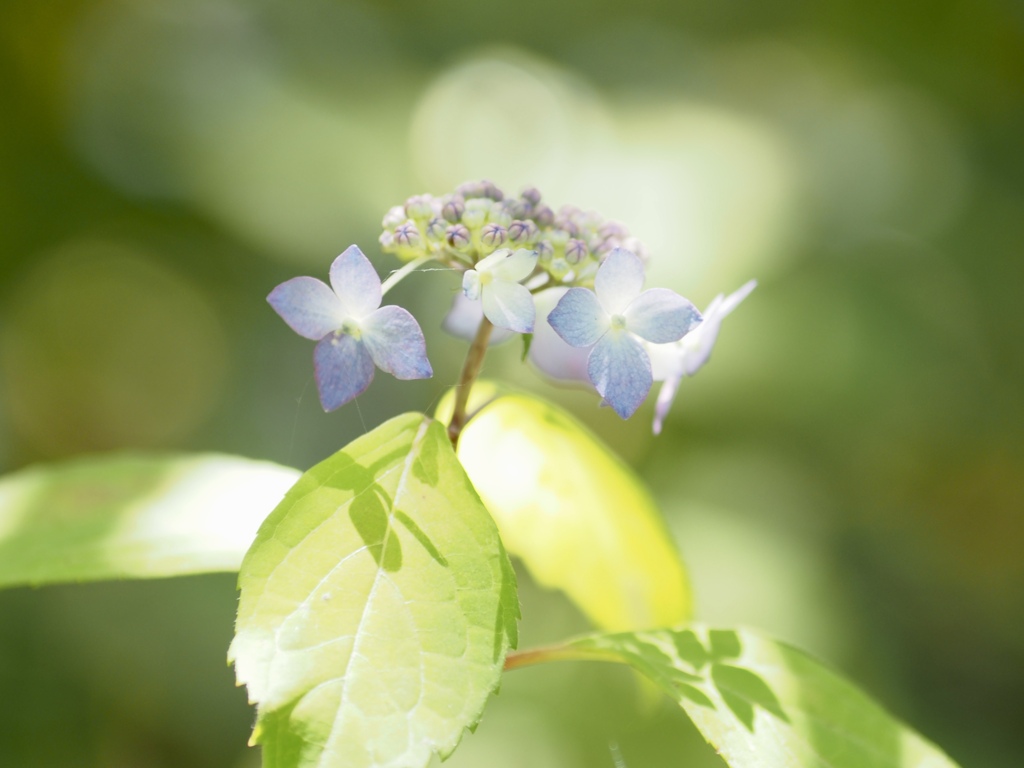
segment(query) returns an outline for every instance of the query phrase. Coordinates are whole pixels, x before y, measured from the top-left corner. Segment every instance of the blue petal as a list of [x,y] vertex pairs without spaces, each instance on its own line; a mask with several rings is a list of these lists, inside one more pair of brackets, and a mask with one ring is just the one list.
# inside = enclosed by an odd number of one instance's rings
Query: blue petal
[[529,360],[543,373],[556,379],[585,382],[589,383],[587,368],[590,349],[586,347],[571,347],[560,337],[546,320],[555,305],[569,289],[562,287],[553,287],[540,292],[534,296],[538,315],[533,338],[529,348]]
[[379,307],[381,302],[381,282],[377,273],[367,258],[356,245],[352,245],[334,260],[330,269],[330,279],[333,290],[337,295],[347,316],[357,319],[361,319]]
[[548,323],[565,342],[574,347],[585,347],[593,345],[610,327],[608,314],[604,310],[593,292],[584,288],[575,287],[568,290],[548,316]]
[[596,389],[621,418],[628,418],[641,406],[653,383],[649,357],[639,341],[627,332],[613,329],[603,336],[592,349],[588,363],[588,374]]
[[644,292],[628,305],[624,313],[627,330],[650,342],[659,344],[677,341],[701,322],[701,314],[692,303],[675,292],[665,288],[654,288]]
[[311,277],[296,277],[275,287],[267,297],[268,303],[296,333],[308,339],[319,340],[341,327],[344,317],[340,301],[333,291],[323,282]]
[[484,315],[498,328],[504,328],[520,333],[532,333],[534,329],[535,311],[532,294],[525,286],[517,283],[495,280],[481,288],[481,302]]
[[366,390],[374,376],[374,365],[369,353],[361,342],[346,334],[336,333],[322,339],[316,346],[314,353],[315,376],[321,402],[325,411],[332,411],[347,403]]
[[361,322],[361,339],[376,366],[402,380],[430,378],[433,374],[426,352],[424,336],[418,323],[408,311],[398,306],[390,305],[376,310]]
[[644,266],[642,261],[631,252],[617,247],[611,252],[600,266],[595,277],[595,293],[601,305],[609,315],[621,314],[631,302],[640,295],[644,281]]

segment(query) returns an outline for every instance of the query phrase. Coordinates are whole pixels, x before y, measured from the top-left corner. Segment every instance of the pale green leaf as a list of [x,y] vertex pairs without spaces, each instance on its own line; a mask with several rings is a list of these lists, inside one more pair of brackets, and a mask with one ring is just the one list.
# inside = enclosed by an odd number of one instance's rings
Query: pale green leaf
[[[471,410],[479,409],[460,435],[458,455],[478,492],[497,522],[507,550],[520,558],[539,584],[563,590],[597,627],[612,630],[638,629],[679,624],[691,617],[691,598],[686,572],[653,500],[633,471],[579,422],[553,404],[526,394],[497,395],[493,387],[484,386],[492,401],[471,400]],[[437,413],[451,412],[448,404],[442,403]]]
[[477,723],[487,696],[497,686],[507,648],[515,645],[518,607],[514,577],[494,525],[454,455],[444,427],[420,414],[406,414],[387,422],[307,472],[263,525],[240,570],[241,601],[231,657],[259,712],[253,742],[263,744],[266,768],[386,766],[396,768],[424,766],[435,751],[445,757],[455,748],[465,729]]
[[263,519],[271,512],[300,474],[297,470],[261,461],[211,454],[166,456],[118,455],[93,457],[21,470],[0,479],[0,587],[107,579],[164,577],[207,572],[237,570]]
[[943,752],[894,718],[851,683],[801,651],[746,630],[710,630],[700,625],[687,628],[588,637],[570,643],[559,655],[619,660],[640,671],[677,702],[731,768],[956,768]]

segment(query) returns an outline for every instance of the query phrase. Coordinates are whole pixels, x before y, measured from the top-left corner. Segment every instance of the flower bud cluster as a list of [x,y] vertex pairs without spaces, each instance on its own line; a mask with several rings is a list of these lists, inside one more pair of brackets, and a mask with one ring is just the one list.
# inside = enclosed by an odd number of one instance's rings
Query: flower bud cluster
[[538,253],[537,268],[548,274],[554,283],[569,285],[591,284],[600,262],[616,248],[623,248],[646,260],[646,251],[624,226],[573,206],[563,206],[556,212],[542,201],[541,193],[534,187],[525,188],[517,197],[510,197],[489,180],[464,183],[453,192],[444,196],[418,195],[409,198],[404,205],[393,207],[384,217],[380,242],[383,250],[407,261],[429,257],[457,268],[471,267],[500,249],[528,249]]

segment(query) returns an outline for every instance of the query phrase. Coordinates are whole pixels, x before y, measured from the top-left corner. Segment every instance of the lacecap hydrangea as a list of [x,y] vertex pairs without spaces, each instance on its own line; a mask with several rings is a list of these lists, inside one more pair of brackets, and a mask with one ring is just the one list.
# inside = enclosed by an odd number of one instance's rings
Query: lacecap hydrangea
[[375,366],[405,380],[432,376],[422,332],[414,317],[398,306],[380,306],[384,292],[428,261],[462,273],[462,287],[444,324],[445,329],[485,347],[521,333],[528,337],[529,358],[545,375],[587,383],[622,419],[633,415],[646,398],[655,380],[665,381],[656,411],[655,429],[658,433],[682,377],[693,374],[708,360],[721,320],[753,290],[753,280],[728,297],[718,296],[703,315],[689,300],[666,288],[644,288],[647,251],[622,224],[572,206],[548,207],[535,187],[510,197],[490,181],[468,182],[445,196],[416,195],[385,213],[379,242],[382,250],[406,263],[383,283],[361,251],[353,245],[336,259],[330,270],[331,287],[313,278],[297,277],[273,289],[267,301],[297,333],[318,342],[314,354],[317,387],[324,410],[337,409],[363,392],[371,382]]

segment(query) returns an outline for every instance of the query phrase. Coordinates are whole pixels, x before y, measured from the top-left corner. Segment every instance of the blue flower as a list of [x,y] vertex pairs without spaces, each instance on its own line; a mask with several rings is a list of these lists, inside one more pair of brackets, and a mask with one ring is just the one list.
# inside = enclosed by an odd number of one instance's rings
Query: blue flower
[[329,272],[331,287],[313,277],[297,277],[279,285],[266,297],[271,306],[295,332],[306,338],[318,341],[314,353],[315,376],[321,402],[325,411],[335,410],[365,391],[373,379],[375,366],[403,380],[430,378],[433,372],[426,355],[424,336],[417,322],[407,310],[393,305],[381,307],[382,293],[380,279],[369,261],[357,246],[352,245],[333,261]]
[[573,347],[592,347],[587,362],[588,377],[604,400],[623,418],[631,416],[645,399],[653,383],[650,359],[641,340],[659,344],[677,341],[701,322],[701,315],[689,301],[669,289],[656,288],[643,291],[644,267],[640,259],[630,251],[618,248],[609,254],[595,275],[594,291],[577,287],[569,289],[548,316],[548,322],[560,337]]
[[676,343],[648,346],[653,366],[654,380],[664,380],[657,399],[653,429],[654,434],[660,434],[663,422],[674,400],[682,376],[693,376],[709,359],[717,337],[722,319],[729,314],[750,294],[757,284],[755,280],[751,280],[727,297],[720,293],[709,305],[703,316],[703,320],[697,328]]
[[534,328],[535,310],[532,294],[520,282],[533,272],[538,260],[538,252],[520,248],[514,252],[509,249],[501,249],[476,263],[475,268],[465,271],[463,279],[463,292],[467,299],[481,301],[484,316],[498,328],[503,328],[520,333],[532,333]]

